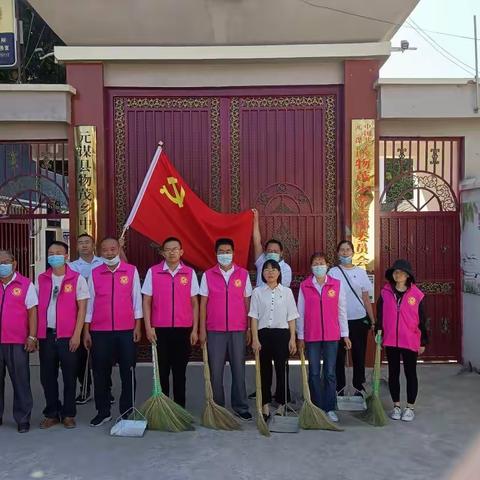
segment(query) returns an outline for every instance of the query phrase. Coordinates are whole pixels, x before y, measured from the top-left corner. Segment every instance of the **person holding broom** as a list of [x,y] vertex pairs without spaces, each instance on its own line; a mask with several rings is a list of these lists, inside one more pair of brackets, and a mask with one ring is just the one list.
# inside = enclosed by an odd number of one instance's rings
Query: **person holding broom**
[[[390,415],[393,420],[413,421],[415,417],[414,407],[418,391],[418,382],[416,368],[418,356],[424,353],[428,338],[425,324],[424,295],[415,284],[415,279],[410,263],[402,258],[395,261],[392,267],[387,270],[385,275],[387,282],[382,289],[377,304],[377,323],[376,330],[383,330],[383,344],[386,348],[388,362],[389,378],[388,382],[393,405],[393,409]],[[400,403],[400,363],[402,359],[407,385],[407,404],[402,413]]]
[[198,342],[198,329],[199,307],[198,296],[199,290],[198,281],[194,270],[181,262],[183,251],[181,241],[174,237],[169,237],[162,243],[162,252],[165,260],[149,269],[146,275],[142,289],[143,297],[143,312],[147,339],[152,343],[156,343],[158,354],[161,385],[163,393],[168,396],[170,391],[169,378],[172,371],[173,383],[173,397],[175,402],[185,408],[186,396],[186,370],[192,346]]
[[[310,261],[312,274],[301,283],[298,298],[298,307],[297,332],[299,349],[305,349],[309,363],[309,384],[313,403],[326,412],[331,421],[338,422],[338,418],[335,412],[336,396],[336,377],[335,370],[338,344],[341,337],[347,350],[351,348],[346,310],[346,299],[344,289],[340,281],[327,275],[328,267],[325,254],[320,252],[312,255]],[[323,362],[322,380],[320,376],[322,358]]]
[[225,361],[228,355],[232,375],[231,398],[231,406],[235,413],[242,419],[246,421],[252,420],[247,399],[245,380],[245,348],[250,331],[247,317],[252,289],[248,271],[234,263],[234,243],[232,239],[226,238],[216,240],[215,249],[218,263],[204,273],[200,286],[200,341],[202,345],[207,344],[213,394],[215,403],[221,406],[225,406],[225,400],[223,380]]
[[270,416],[270,410],[269,405],[272,399],[271,391],[272,381],[272,359],[275,367],[277,390],[276,401],[283,406],[286,402],[285,391],[287,387],[285,383],[286,363],[290,354],[296,354],[295,321],[299,316],[292,291],[281,284],[282,279],[281,268],[278,262],[274,260],[266,260],[263,265],[261,274],[263,285],[254,289],[252,296],[249,315],[251,319],[252,339],[252,348],[255,353],[259,351],[260,361],[263,416],[266,422]]
[[119,404],[121,415],[132,407],[132,376],[131,369],[135,367],[136,357],[136,344],[141,338],[141,325],[143,316],[141,290],[139,276],[136,267],[120,260],[120,243],[116,238],[108,237],[100,243],[100,251],[105,264],[93,269],[88,281],[90,295],[84,329],[84,344],[87,349],[91,348],[95,399],[97,414],[90,422],[90,426],[97,427],[111,420],[109,390],[111,383],[112,359],[114,355],[119,365],[122,388]]

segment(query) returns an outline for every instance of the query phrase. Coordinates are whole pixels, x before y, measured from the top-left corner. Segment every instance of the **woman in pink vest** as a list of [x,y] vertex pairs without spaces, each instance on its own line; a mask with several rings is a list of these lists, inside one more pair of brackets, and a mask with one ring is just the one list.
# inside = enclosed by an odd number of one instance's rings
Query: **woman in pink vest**
[[[310,260],[312,275],[308,277],[301,283],[298,298],[298,311],[300,316],[297,321],[297,333],[300,349],[306,348],[306,352],[309,363],[309,384],[313,401],[316,405],[324,410],[332,421],[338,422],[338,418],[335,412],[336,396],[336,379],[335,368],[339,341],[342,337],[347,350],[351,348],[346,310],[346,299],[344,289],[340,281],[327,275],[328,266],[325,253],[314,253]],[[323,363],[322,380],[321,377],[321,362],[323,358]]]
[[181,241],[174,237],[169,237],[162,243],[162,252],[165,260],[149,269],[146,275],[142,289],[143,297],[143,309],[146,334],[149,341],[156,344],[158,352],[161,385],[163,393],[169,396],[170,386],[169,376],[171,371],[173,382],[173,397],[175,402],[185,408],[186,398],[186,370],[191,351],[191,347],[198,342],[198,299],[199,287],[195,271],[181,262],[183,251]]
[[247,270],[234,264],[233,260],[234,250],[234,241],[225,237],[216,241],[215,249],[218,263],[204,273],[200,287],[200,341],[203,345],[208,339],[208,353],[214,399],[217,404],[224,406],[225,402],[223,379],[225,362],[228,355],[232,375],[231,398],[231,406],[235,413],[244,420],[248,421],[252,419],[249,409],[246,392],[245,379],[245,347],[249,339],[250,331],[248,324],[249,298],[252,292],[252,288]]
[[[48,247],[48,264],[52,267],[39,276],[37,285],[39,298],[38,315],[38,336],[40,343],[40,375],[46,401],[46,405],[43,411],[45,417],[40,424],[40,428],[45,429],[52,427],[62,422],[66,429],[75,428],[76,404],[75,400],[76,390],[76,379],[78,367],[78,356],[77,352],[81,339],[81,334],[85,319],[87,301],[90,296],[86,281],[79,273],[72,270],[66,263],[68,256],[68,246],[63,242],[55,241]],[[60,367],[62,371],[63,383],[63,404],[59,399],[58,372]]]
[[0,250],[0,427],[3,423],[5,374],[8,369],[14,393],[13,408],[13,415],[19,433],[27,433],[30,428],[30,420],[33,401],[30,383],[29,354],[37,349],[37,311],[36,307],[38,303],[36,291],[30,280],[16,272],[17,263],[12,253],[6,250]]
[[[416,368],[417,356],[423,354],[428,341],[425,323],[424,302],[424,295],[416,286],[410,262],[400,259],[394,262],[393,266],[386,271],[387,282],[383,288],[377,303],[377,330],[383,330],[383,344],[386,348],[389,370],[389,388],[394,406],[390,417],[395,420],[413,421],[415,417],[414,406],[418,391],[418,382]],[[407,405],[402,413],[400,405],[400,364],[402,358],[407,384]]]

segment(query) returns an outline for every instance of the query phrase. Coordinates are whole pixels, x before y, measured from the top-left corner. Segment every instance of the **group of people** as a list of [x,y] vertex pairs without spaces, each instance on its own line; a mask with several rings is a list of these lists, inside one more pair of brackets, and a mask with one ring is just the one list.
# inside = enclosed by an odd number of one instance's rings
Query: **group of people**
[[[121,416],[131,408],[136,349],[144,327],[147,339],[158,349],[161,386],[164,393],[169,396],[171,373],[174,402],[186,406],[186,370],[192,346],[199,343],[207,346],[214,402],[225,406],[224,369],[227,355],[231,370],[231,408],[243,421],[251,420],[245,381],[246,344],[259,353],[262,383],[263,416],[268,419],[273,412],[272,378],[274,368],[276,379],[275,402],[282,407],[290,400],[288,381],[288,357],[305,348],[309,364],[309,383],[313,402],[327,413],[332,421],[337,422],[336,395],[342,395],[345,385],[345,357],[350,351],[353,364],[353,385],[360,395],[364,395],[366,346],[369,330],[382,330],[389,368],[389,385],[393,403],[392,418],[410,421],[414,419],[414,406],[418,388],[416,372],[417,355],[422,353],[427,343],[422,293],[415,285],[414,275],[408,262],[399,259],[386,273],[386,283],[378,300],[376,322],[369,298],[370,283],[364,269],[352,265],[353,245],[347,240],[340,242],[337,249],[339,264],[330,268],[324,252],[313,253],[310,260],[311,272],[301,284],[296,302],[290,286],[292,275],[290,266],[284,261],[282,242],[272,239],[261,245],[258,212],[254,210],[253,242],[257,268],[256,289],[252,288],[248,271],[235,264],[235,244],[230,238],[219,238],[214,245],[217,263],[204,272],[199,285],[195,271],[182,262],[182,240],[171,236],[162,243],[162,262],[148,269],[142,286],[136,267],[128,263],[119,239],[107,237],[99,245],[100,258],[94,255],[95,241],[86,233],[77,238],[79,260],[68,263],[68,244],[55,240],[48,248],[48,269],[38,277],[36,285],[16,271],[17,264],[13,253],[0,249],[0,426],[4,408],[4,378],[7,369],[14,389],[13,414],[19,432],[28,432],[33,401],[30,385],[29,353],[39,350],[41,383],[45,394],[44,418],[39,428],[48,429],[60,423],[66,428],[75,428],[76,406],[90,400],[89,360],[92,366],[96,414],[89,424],[95,428],[111,420],[111,377],[113,364],[118,362],[122,388],[118,404]],[[402,358],[407,382],[407,407],[401,411],[399,375]],[[58,377],[60,367],[63,378],[63,397],[59,395]],[[83,388],[77,397],[77,379]]]

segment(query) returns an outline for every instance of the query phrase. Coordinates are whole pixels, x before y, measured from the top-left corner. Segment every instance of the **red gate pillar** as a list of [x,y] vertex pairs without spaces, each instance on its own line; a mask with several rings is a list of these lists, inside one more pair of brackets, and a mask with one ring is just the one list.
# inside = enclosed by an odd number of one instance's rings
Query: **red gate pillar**
[[76,94],[72,100],[72,121],[68,136],[69,152],[69,190],[71,202],[70,209],[70,230],[71,248],[75,249],[77,235],[82,232],[77,232],[76,175],[73,128],[80,125],[96,126],[97,176],[97,240],[106,235],[106,229],[107,221],[106,217],[107,209],[107,174],[105,162],[105,153],[104,94],[103,63],[83,64],[66,64],[67,83],[76,89]]

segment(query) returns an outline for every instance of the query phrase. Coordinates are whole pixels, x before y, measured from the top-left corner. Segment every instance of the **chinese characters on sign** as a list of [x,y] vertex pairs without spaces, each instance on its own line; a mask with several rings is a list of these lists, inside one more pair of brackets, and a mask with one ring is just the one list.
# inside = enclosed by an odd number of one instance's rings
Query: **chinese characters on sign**
[[96,231],[97,198],[96,177],[96,128],[93,126],[77,126],[74,130],[76,169],[77,181],[76,185],[77,195],[78,223],[78,234],[87,233],[95,237]]
[[0,68],[14,68],[17,62],[16,47],[16,40],[15,42],[16,33],[15,0],[0,0]]
[[375,120],[362,119],[360,120],[352,120],[352,239],[355,249],[354,263],[373,271],[374,247],[374,204],[375,172]]

